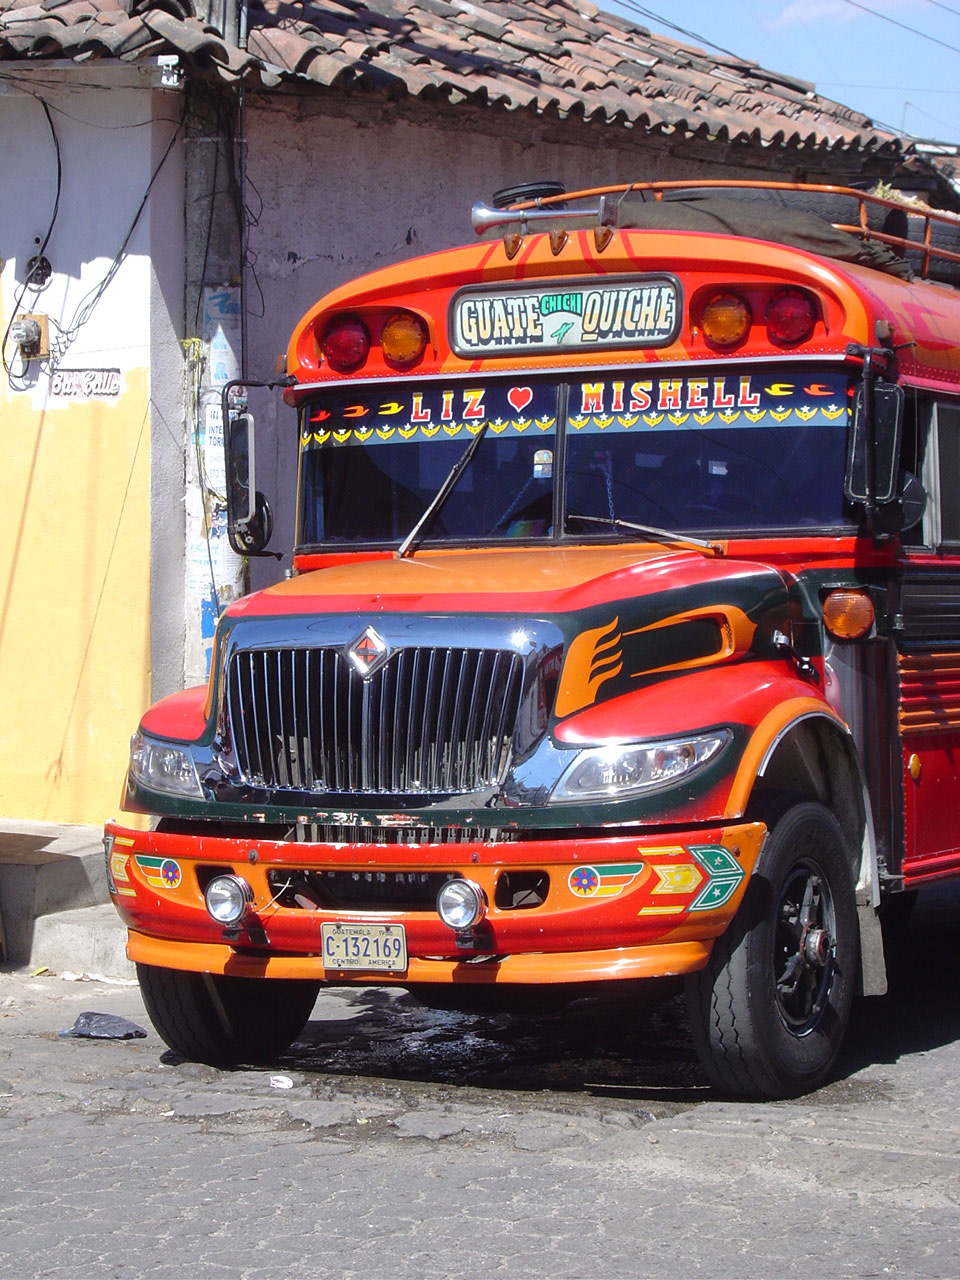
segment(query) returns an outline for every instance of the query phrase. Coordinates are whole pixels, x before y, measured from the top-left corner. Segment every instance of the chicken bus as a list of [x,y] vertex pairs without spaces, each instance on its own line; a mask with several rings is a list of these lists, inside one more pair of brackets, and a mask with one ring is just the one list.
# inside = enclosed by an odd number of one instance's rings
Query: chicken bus
[[[532,183],[474,207],[475,243],[381,268],[322,297],[296,326],[286,353],[281,397],[296,413],[299,462],[292,569],[285,579],[228,606],[218,621],[208,685],[165,697],[145,713],[134,736],[121,807],[151,821],[105,828],[110,886],[153,1025],[178,1054],[219,1065],[270,1060],[297,1039],[324,984],[396,984],[436,1007],[496,1009],[535,987],[531,1005],[620,981],[627,1002],[641,980],[683,976],[691,1034],[709,1082],[726,1096],[780,1098],[811,1090],[831,1072],[856,997],[886,990],[881,915],[960,867],[960,320],[958,220],[920,205],[843,188],[747,183],[637,183],[581,192]],[[228,520],[235,548],[264,555],[272,509],[255,484],[254,425],[227,387]]]

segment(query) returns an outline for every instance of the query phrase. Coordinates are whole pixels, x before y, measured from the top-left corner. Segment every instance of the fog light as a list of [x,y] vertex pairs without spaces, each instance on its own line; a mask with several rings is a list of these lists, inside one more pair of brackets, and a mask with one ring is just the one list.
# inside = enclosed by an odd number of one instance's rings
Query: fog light
[[443,923],[451,929],[458,932],[471,929],[485,914],[486,902],[483,890],[472,881],[461,879],[446,882],[437,895],[437,910]]
[[206,909],[213,920],[222,925],[234,925],[241,920],[254,900],[254,894],[250,885],[240,877],[232,874],[214,876],[207,886],[204,895]]

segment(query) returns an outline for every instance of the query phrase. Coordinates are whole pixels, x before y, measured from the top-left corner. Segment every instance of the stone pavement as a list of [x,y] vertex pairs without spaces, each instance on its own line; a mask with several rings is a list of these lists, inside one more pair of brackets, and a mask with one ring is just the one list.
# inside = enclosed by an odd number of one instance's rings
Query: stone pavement
[[960,893],[950,889],[925,901],[893,957],[890,995],[861,1003],[836,1079],[808,1099],[775,1105],[734,1104],[710,1097],[693,1058],[677,998],[580,1003],[550,1017],[473,1017],[428,1011],[400,992],[369,988],[325,991],[303,1036],[285,1058],[269,1069],[223,1072],[176,1060],[154,1036],[127,1042],[70,1041],[56,1036],[83,1008],[124,1014],[146,1024],[136,987],[0,974],[0,1277],[181,1277],[274,1280],[278,1277],[650,1277],[945,1277],[960,1274]]

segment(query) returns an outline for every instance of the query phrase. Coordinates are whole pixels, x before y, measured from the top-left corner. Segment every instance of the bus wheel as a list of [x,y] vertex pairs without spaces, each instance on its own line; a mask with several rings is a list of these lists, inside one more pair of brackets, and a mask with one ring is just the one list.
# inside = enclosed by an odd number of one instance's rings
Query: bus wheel
[[859,934],[853,885],[840,828],[831,813],[819,803],[803,802],[790,806],[769,833],[738,913],[724,935],[717,940],[706,968],[687,979],[687,1007],[692,1034],[701,1062],[713,1086],[729,1096],[768,1099],[798,1096],[822,1082],[836,1058],[848,1021],[856,982]]
[[285,1051],[304,1027],[315,1004],[320,985],[319,981],[246,978],[196,973],[137,963],[137,975],[147,1012],[157,1032],[173,1051],[184,1058],[218,1066],[266,1062]]

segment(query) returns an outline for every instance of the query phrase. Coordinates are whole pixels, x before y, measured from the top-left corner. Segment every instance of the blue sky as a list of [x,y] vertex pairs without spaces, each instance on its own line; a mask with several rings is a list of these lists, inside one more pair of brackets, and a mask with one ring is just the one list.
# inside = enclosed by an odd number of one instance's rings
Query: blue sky
[[[820,94],[857,109],[879,123],[921,138],[960,143],[960,0],[819,0],[682,0],[598,0],[600,7],[618,13],[662,34],[710,49],[707,40],[763,66],[815,83]],[[666,26],[669,21],[696,35],[687,37]]]

